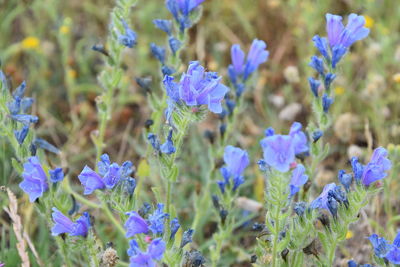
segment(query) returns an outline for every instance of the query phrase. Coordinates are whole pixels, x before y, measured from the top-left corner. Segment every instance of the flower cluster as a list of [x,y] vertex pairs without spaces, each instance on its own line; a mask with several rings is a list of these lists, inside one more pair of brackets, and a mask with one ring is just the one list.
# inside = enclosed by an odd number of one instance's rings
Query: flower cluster
[[172,15],[174,19],[179,26],[180,31],[183,32],[188,28],[192,27],[192,21],[190,18],[191,13],[203,2],[206,0],[166,0],[166,4],[167,8],[170,12]]
[[252,43],[250,50],[246,59],[244,53],[239,44],[234,44],[231,48],[231,56],[232,64],[228,68],[228,72],[231,83],[233,84],[236,90],[236,94],[239,98],[245,88],[245,83],[253,72],[256,71],[260,64],[265,63],[268,59],[269,53],[266,49],[267,46],[265,42],[261,40],[255,39]]
[[[38,122],[38,117],[30,114],[26,114],[34,101],[33,98],[23,97],[26,89],[26,85],[25,80],[16,88],[12,95],[12,100],[6,104],[9,110],[11,119],[17,122],[22,124],[22,128],[13,132],[19,144],[23,143],[28,133],[30,124]],[[4,78],[3,86],[6,86],[6,81]],[[1,72],[0,77],[5,75]]]
[[387,158],[388,154],[387,150],[382,147],[378,147],[380,148],[375,149],[372,156],[370,161],[367,165],[363,165],[358,162],[358,157],[352,157],[351,162],[355,181],[359,181],[366,186],[368,186],[375,181],[383,179],[387,176],[387,172],[391,167],[391,161]]
[[205,69],[196,61],[192,61],[189,65],[187,72],[182,74],[181,78],[179,83],[174,82],[174,78],[166,75],[163,82],[169,98],[168,102],[169,106],[167,112],[167,118],[169,118],[176,104],[184,104],[188,106],[194,107],[202,105],[207,105],[210,111],[216,113],[222,112],[222,107],[221,103],[225,95],[230,89],[221,83],[221,78],[214,72],[205,72]]
[[80,181],[84,188],[84,194],[87,195],[92,193],[99,188],[100,190],[105,188],[110,189],[114,188],[118,184],[128,184],[132,195],[135,188],[136,183],[135,179],[129,176],[133,172],[132,168],[133,164],[129,161],[124,162],[121,167],[116,163],[111,163],[108,154],[103,154],[98,164],[98,173],[93,170],[88,166],[86,165],[78,177]]
[[86,237],[88,233],[89,228],[91,227],[89,213],[85,212],[74,222],[73,222],[56,208],[53,208],[52,216],[54,223],[54,225],[51,231],[54,236],[62,234],[67,233],[71,236],[81,236]]
[[376,234],[370,235],[369,239],[374,249],[374,251],[375,255],[379,258],[383,258],[394,264],[400,264],[400,232],[398,232],[392,244],[390,244],[387,240],[382,237],[380,237]]
[[294,122],[291,127],[289,135],[276,135],[272,128],[268,128],[266,131],[266,136],[260,143],[263,150],[264,157],[260,163],[272,167],[277,170],[281,172],[287,172],[291,165],[295,161],[295,157],[300,155],[307,154],[309,150],[309,146],[307,138],[305,134],[302,130],[302,125],[298,122]]
[[[328,35],[328,39],[317,35],[313,37],[314,44],[324,58],[313,56],[309,65],[316,70],[321,78],[324,85],[325,91],[322,97],[322,103],[323,111],[327,113],[333,101],[330,91],[330,87],[336,76],[333,72],[341,59],[347,52],[350,46],[355,42],[368,36],[370,30],[365,27],[365,17],[354,14],[350,14],[348,20],[348,24],[344,27],[341,16],[327,14],[326,19],[327,23],[326,28]],[[319,95],[319,88],[321,84],[320,80],[309,77],[309,83],[312,93],[317,99]],[[326,72],[326,69],[331,70],[331,72]]]
[[[49,187],[47,175],[43,169],[42,165],[37,157],[30,157],[24,165],[24,169],[22,173],[23,181],[18,185],[22,190],[29,195],[30,202],[33,202],[40,197],[47,191]],[[60,182],[64,176],[61,168],[57,168],[49,171],[50,175],[50,182],[55,183]]]
[[250,163],[248,154],[245,150],[232,146],[226,146],[224,153],[224,158],[225,166],[219,169],[224,179],[224,180],[220,181],[216,181],[222,193],[226,192],[224,187],[232,185],[232,191],[236,191],[236,190],[244,181],[243,173],[245,169]]
[[[164,234],[165,221],[170,215],[164,212],[164,204],[158,203],[156,208],[152,213],[147,216],[147,219],[143,218],[149,212],[150,206],[146,204],[139,212],[133,211],[127,213],[128,217],[124,226],[126,230],[126,238],[132,238],[139,234],[149,234],[150,230],[154,237],[158,237],[151,241],[146,251],[144,252],[140,249],[138,244],[135,239],[130,240],[130,248],[127,252],[130,257],[131,266],[156,266],[155,261],[161,260],[166,249],[166,245],[162,238],[158,238]],[[170,221],[170,235],[167,239],[173,239],[180,227],[179,220],[175,218]],[[194,231],[190,229],[184,232],[181,244],[181,248],[191,241],[191,237]],[[146,240],[151,240],[151,236],[146,236]]]

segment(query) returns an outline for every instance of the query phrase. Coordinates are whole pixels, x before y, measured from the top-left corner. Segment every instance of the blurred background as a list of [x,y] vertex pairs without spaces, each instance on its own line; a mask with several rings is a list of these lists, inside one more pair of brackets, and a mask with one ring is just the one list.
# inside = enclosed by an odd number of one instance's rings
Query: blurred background
[[[333,123],[332,128],[325,136],[330,143],[331,153],[321,167],[316,182],[321,186],[335,179],[338,168],[349,168],[348,159],[355,155],[361,155],[379,145],[399,144],[400,138],[400,8],[399,1],[389,0],[206,0],[203,6],[203,16],[198,24],[190,30],[190,43],[182,53],[183,61],[198,60],[210,70],[218,72],[227,84],[226,69],[230,62],[230,46],[238,42],[247,52],[254,37],[267,42],[270,53],[269,61],[261,66],[256,85],[247,96],[247,107],[235,136],[238,144],[250,151],[253,171],[244,190],[245,195],[262,202],[262,193],[259,188],[259,174],[255,163],[262,154],[258,144],[266,127],[273,126],[277,132],[287,133],[292,121],[305,122],[309,121],[311,96],[306,78],[315,74],[308,65],[309,59],[316,51],[311,40],[315,33],[325,37],[325,13],[343,15],[346,23],[348,14],[355,13],[365,16],[367,26],[371,31],[369,37],[353,46],[352,51],[341,64],[337,79],[334,83],[336,98],[332,109]],[[109,17],[114,1],[108,0],[0,0],[0,57],[2,70],[10,76],[14,88],[23,81],[27,81],[27,94],[36,99],[33,109],[40,119],[36,127],[38,134],[62,150],[61,164],[73,178],[79,173],[85,164],[93,166],[96,152],[89,136],[97,129],[96,98],[102,90],[95,78],[103,66],[103,56],[90,48],[94,45],[105,42],[108,29]],[[152,20],[158,18],[171,18],[162,0],[139,0],[131,16],[132,29],[139,35],[137,48],[124,50],[124,83],[129,85],[126,90],[118,92],[113,117],[107,128],[106,139],[108,144],[106,151],[118,162],[131,159],[136,166],[145,150],[143,135],[144,122],[149,118],[150,110],[146,104],[146,92],[135,83],[136,77],[152,77],[152,86],[160,88],[159,63],[152,57],[149,48],[149,43],[164,44],[165,36],[153,26]],[[208,120],[192,129],[193,136],[188,143],[188,155],[198,155],[199,163],[180,173],[190,178],[191,184],[181,185],[182,198],[189,197],[192,191],[201,189],[202,162],[207,160],[202,134],[207,129],[217,132],[216,117],[210,115]],[[10,187],[15,189],[20,180],[12,170],[10,157],[14,154],[1,138],[2,186],[7,180]],[[379,231],[388,219],[381,216],[379,197],[369,211],[374,214],[372,227]],[[360,242],[368,233],[363,232],[354,242]],[[75,126],[71,120],[72,114],[80,120]],[[182,204],[182,208],[189,216],[191,208]],[[391,200],[394,207],[398,206],[399,199],[395,197]],[[395,182],[391,186],[394,193],[400,186]],[[352,253],[344,248],[343,255]],[[394,214],[400,214],[399,208],[395,208]]]

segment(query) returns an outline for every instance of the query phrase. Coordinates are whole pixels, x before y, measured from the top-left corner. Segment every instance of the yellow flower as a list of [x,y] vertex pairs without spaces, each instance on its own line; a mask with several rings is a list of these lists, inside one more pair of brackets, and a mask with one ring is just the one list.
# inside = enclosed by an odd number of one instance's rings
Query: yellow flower
[[354,233],[350,230],[348,230],[346,234],[346,239],[349,239],[353,237],[354,235]]
[[340,95],[344,94],[345,89],[343,87],[339,86],[335,87],[334,90],[336,95]]
[[39,48],[40,42],[40,40],[39,39],[35,37],[30,36],[28,37],[27,37],[21,42],[22,48],[27,49],[35,49]]
[[400,83],[400,73],[397,73],[392,76],[394,77],[392,77],[394,82],[399,83]]
[[70,69],[69,71],[68,69],[68,76],[73,79],[77,77],[77,73],[74,69]]
[[365,27],[368,28],[372,28],[374,24],[374,19],[371,17],[367,15],[364,16],[365,20]]
[[64,25],[62,26],[61,26],[59,30],[60,32],[60,33],[64,34],[68,34],[70,31],[70,27],[69,27],[65,25]]

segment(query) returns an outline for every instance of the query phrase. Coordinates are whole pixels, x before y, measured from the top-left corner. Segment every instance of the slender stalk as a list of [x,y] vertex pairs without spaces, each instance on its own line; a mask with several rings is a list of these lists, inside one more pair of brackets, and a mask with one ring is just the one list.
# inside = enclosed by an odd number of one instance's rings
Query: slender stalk
[[118,220],[116,220],[116,219],[109,208],[107,204],[108,203],[103,203],[101,209],[102,207],[102,209],[106,215],[114,225],[120,233],[121,233],[124,237],[126,233],[125,230]]
[[280,215],[281,207],[280,202],[279,204],[276,208],[276,210],[274,216],[274,220],[275,232],[273,236],[272,258],[272,267],[276,267],[277,261],[277,253],[279,237],[280,227]]

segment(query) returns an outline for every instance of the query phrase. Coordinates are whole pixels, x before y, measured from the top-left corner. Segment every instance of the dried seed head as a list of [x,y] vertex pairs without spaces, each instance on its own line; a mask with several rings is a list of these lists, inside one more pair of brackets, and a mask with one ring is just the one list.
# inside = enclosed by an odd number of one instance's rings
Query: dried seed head
[[101,262],[100,266],[103,267],[112,267],[116,266],[119,259],[118,254],[117,256],[117,251],[111,247],[108,247],[103,253],[101,257]]

